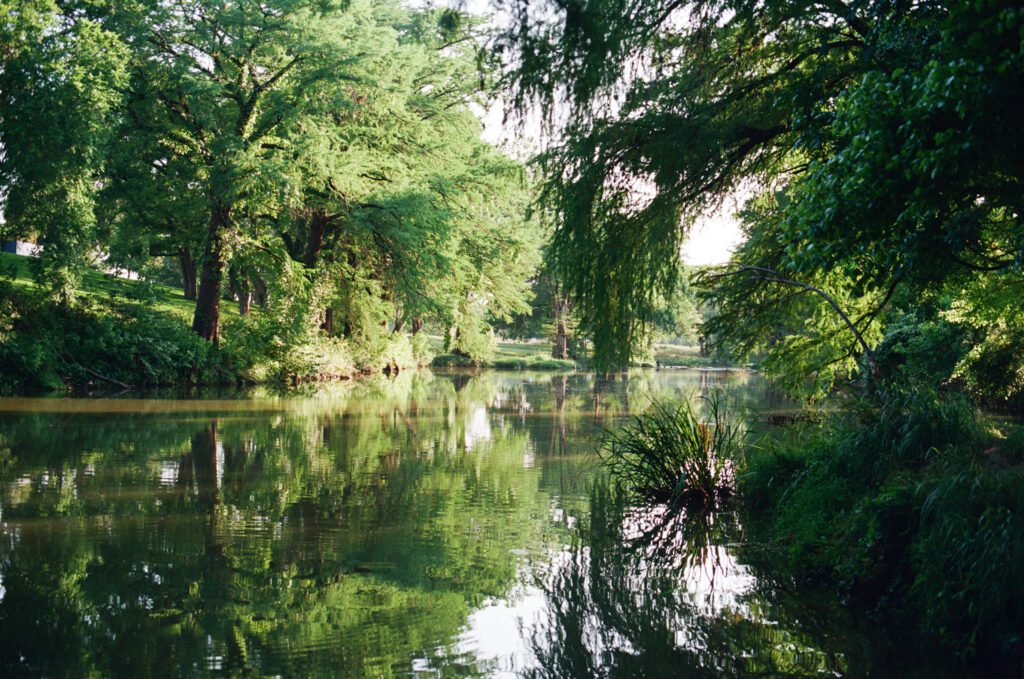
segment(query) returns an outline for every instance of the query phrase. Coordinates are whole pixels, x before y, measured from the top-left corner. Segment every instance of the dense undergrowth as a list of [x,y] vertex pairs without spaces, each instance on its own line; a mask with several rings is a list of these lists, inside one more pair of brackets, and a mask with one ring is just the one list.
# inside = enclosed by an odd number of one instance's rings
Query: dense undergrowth
[[1024,614],[1024,432],[1010,421],[985,420],[965,398],[924,388],[902,389],[890,388],[855,402],[849,409],[822,422],[796,425],[761,441],[747,452],[739,482],[750,526],[757,541],[768,546],[772,561],[799,580],[835,588],[851,602],[890,618],[902,616],[966,659],[998,667],[1020,667]]
[[431,356],[425,338],[382,332],[370,337],[345,338],[328,337],[287,309],[256,310],[249,316],[228,318],[219,347],[198,337],[189,327],[188,319],[176,311],[130,296],[100,297],[83,295],[73,301],[56,302],[39,290],[0,281],[0,388],[16,391],[43,391],[83,387],[114,388],[271,382],[295,383],[304,381],[347,378],[359,373],[408,368],[429,363]]
[[[794,424],[743,441],[716,397],[697,409],[690,404],[657,403],[604,441],[603,456],[619,486],[639,501],[703,507],[721,505],[706,499],[728,499],[735,489],[753,553],[768,571],[802,585],[836,590],[849,604],[893,622],[919,627],[922,633],[970,663],[997,673],[1021,666],[1024,625],[1024,423],[986,416],[957,391],[904,385],[875,389],[829,414],[811,413]],[[736,462],[735,488],[730,471]]]

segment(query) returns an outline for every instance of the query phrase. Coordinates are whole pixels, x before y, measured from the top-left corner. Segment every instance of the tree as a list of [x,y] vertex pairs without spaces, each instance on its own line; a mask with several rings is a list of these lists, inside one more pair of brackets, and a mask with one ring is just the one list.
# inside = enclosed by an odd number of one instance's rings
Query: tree
[[[896,287],[924,290],[959,269],[1019,270],[1020,222],[1021,132],[1006,112],[1017,108],[1022,72],[1019,28],[1024,19],[1016,4],[1004,1],[897,3],[868,0],[814,2],[549,2],[543,12],[509,1],[518,21],[498,45],[518,59],[510,80],[516,105],[538,102],[553,117],[568,107],[563,139],[541,157],[548,176],[545,195],[560,217],[554,244],[594,337],[599,364],[621,364],[650,316],[655,295],[669,291],[678,265],[678,241],[689,219],[715,205],[742,184],[757,194],[746,214],[748,236],[759,241],[739,252],[736,271],[759,267],[775,272],[774,280],[750,276],[713,278],[721,323],[762,328],[781,312],[794,319],[812,312],[821,323],[790,330],[772,348],[817,347],[837,342],[831,328],[844,314],[860,325],[840,341],[857,347],[845,356],[829,349],[819,359],[838,360],[850,370],[867,345],[856,337],[875,333]],[[851,304],[838,313],[827,297]],[[771,301],[753,291],[772,287]],[[788,281],[827,292],[825,298]]]
[[0,2],[0,52],[4,58],[0,70],[0,194],[3,198],[4,234],[37,237],[44,250],[36,262],[36,274],[62,300],[70,297],[92,253],[97,225],[96,200],[102,181],[106,157],[127,77],[127,48],[121,40],[91,15],[91,3],[36,0],[29,2]]
[[201,0],[173,4],[152,0],[112,11],[109,21],[119,27],[136,49],[133,101],[145,114],[128,120],[128,134],[156,135],[165,157],[177,153],[195,161],[194,180],[206,203],[206,223],[193,328],[203,338],[218,342],[222,282],[232,251],[258,240],[255,221],[265,214],[276,214],[295,174],[294,164],[303,158],[282,142],[301,129],[314,136],[324,121],[359,107],[354,88],[370,79],[370,64],[385,55],[391,41],[381,38],[393,11],[392,5],[299,0],[262,5]]

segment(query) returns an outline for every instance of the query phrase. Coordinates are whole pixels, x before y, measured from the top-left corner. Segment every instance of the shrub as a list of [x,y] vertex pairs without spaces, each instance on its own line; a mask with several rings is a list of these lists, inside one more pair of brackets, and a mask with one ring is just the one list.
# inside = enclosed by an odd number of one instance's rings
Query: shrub
[[431,365],[434,355],[429,338],[425,333],[421,332],[412,336],[409,340],[411,347],[412,356],[417,367],[419,367]]
[[994,658],[1020,656],[1024,626],[1024,474],[1018,459],[1009,464],[950,458],[939,461],[916,489],[915,500],[920,509],[920,522],[911,550],[914,578],[911,594],[913,604],[922,611],[925,630],[948,638],[965,653]]
[[480,366],[488,364],[493,358],[497,347],[497,339],[493,332],[482,321],[471,317],[467,317],[463,326],[458,327],[457,331],[448,335],[446,339],[446,351],[457,356],[462,356],[468,358],[471,365]]
[[444,368],[449,367],[478,367],[470,357],[447,353],[435,355],[431,362],[431,366]]
[[301,382],[351,377],[356,371],[356,364],[346,340],[324,336],[299,304],[299,308],[274,308],[267,312],[253,313],[248,316],[228,319],[224,327],[224,349],[230,360],[233,372],[247,382]]
[[796,577],[830,584],[862,606],[875,607],[886,616],[907,615],[920,621],[923,631],[942,637],[948,645],[965,654],[987,655],[998,663],[1021,653],[1020,629],[1024,629],[1024,497],[1024,479],[1019,440],[993,441],[981,426],[978,414],[963,396],[926,389],[898,389],[890,387],[819,426],[797,425],[750,448],[738,479],[750,513],[747,524]]
[[143,387],[197,382],[225,381],[220,355],[212,346],[195,335],[180,320],[138,304],[110,301],[101,306],[87,301],[61,304],[30,292],[16,292],[9,288],[0,291],[0,302],[5,320],[0,326],[0,365],[4,366],[0,381],[5,387],[26,390],[51,390],[66,386],[126,386]]
[[701,399],[705,412],[703,418],[687,400],[677,404],[653,403],[649,410],[634,417],[632,422],[606,437],[602,444],[602,456],[612,475],[634,494],[644,500],[669,503],[674,506],[710,506],[728,498],[733,489],[733,459],[740,442],[740,430],[737,424],[729,420],[721,396],[716,395]]

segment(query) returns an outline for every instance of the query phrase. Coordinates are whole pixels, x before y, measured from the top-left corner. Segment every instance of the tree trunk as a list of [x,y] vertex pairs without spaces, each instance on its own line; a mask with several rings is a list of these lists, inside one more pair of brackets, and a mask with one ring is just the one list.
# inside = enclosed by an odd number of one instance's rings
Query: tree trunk
[[324,209],[315,209],[310,219],[309,234],[303,259],[303,264],[308,268],[314,268],[318,261],[319,255],[323,247],[328,220]]
[[552,357],[556,359],[569,359],[568,340],[568,335],[565,320],[559,320],[556,324],[556,334],[553,348]]
[[236,294],[238,298],[239,310],[240,315],[245,316],[249,316],[252,298],[252,294],[249,288],[247,280],[244,277],[240,282],[239,288]]
[[253,294],[249,282],[248,276],[244,272],[239,272],[237,268],[231,267],[229,270],[229,279],[231,290],[238,302],[240,316],[247,316],[250,311]]
[[256,275],[252,279],[251,281],[254,293],[254,302],[262,308],[266,308],[269,300],[269,292],[266,284],[260,276]]
[[197,294],[197,273],[195,263],[188,248],[182,247],[179,250],[178,257],[181,270],[184,298],[190,300],[196,300]]
[[[326,213],[322,208],[317,208],[312,212],[309,225],[309,232],[303,259],[304,266],[308,269],[316,268],[320,253],[323,247],[328,221]],[[333,308],[327,307],[324,311],[324,317],[320,327],[328,335],[333,334]]]
[[227,209],[215,207],[211,215],[206,251],[201,272],[192,329],[202,338],[219,345],[219,332],[220,298],[225,263],[224,248],[224,238],[229,222],[229,213]]
[[568,315],[568,302],[566,298],[556,293],[553,304],[555,332],[555,336],[552,349],[552,357],[556,359],[569,359],[568,339],[569,341],[566,316]]
[[418,317],[414,317],[411,321],[411,334],[414,335],[418,334],[422,329],[424,324],[422,318]]

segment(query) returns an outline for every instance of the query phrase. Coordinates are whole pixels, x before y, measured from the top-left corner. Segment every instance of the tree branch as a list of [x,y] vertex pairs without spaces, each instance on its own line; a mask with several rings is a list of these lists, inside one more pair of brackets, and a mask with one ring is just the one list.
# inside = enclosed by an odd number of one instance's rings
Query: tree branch
[[876,378],[880,378],[880,370],[873,352],[860,331],[834,298],[819,288],[802,282],[787,278],[768,268],[748,265],[740,267],[734,271],[717,274],[709,278],[723,278],[748,273],[755,274],[752,279],[792,286],[816,294],[827,302],[836,312],[853,335],[856,341],[861,347],[871,367],[872,375]]

